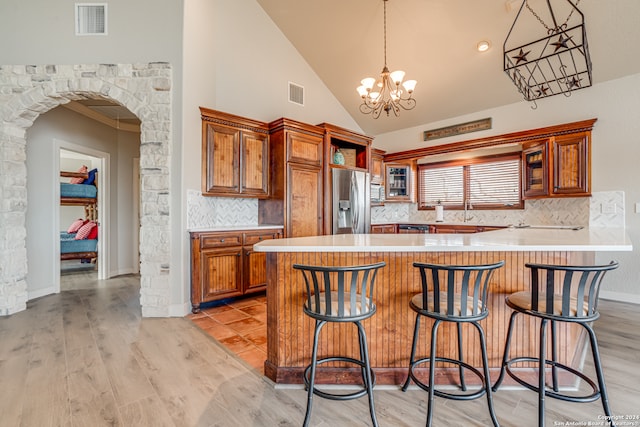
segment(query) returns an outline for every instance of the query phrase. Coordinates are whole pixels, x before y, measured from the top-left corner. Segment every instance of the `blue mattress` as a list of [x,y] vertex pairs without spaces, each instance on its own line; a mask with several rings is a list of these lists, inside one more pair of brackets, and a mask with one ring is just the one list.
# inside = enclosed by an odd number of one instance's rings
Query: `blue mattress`
[[97,239],[93,239],[75,240],[75,234],[71,234],[64,232],[60,232],[60,253],[63,254],[69,253],[90,252],[97,252]]
[[60,193],[61,197],[88,198],[95,198],[97,194],[97,189],[94,185],[78,184],[60,183]]

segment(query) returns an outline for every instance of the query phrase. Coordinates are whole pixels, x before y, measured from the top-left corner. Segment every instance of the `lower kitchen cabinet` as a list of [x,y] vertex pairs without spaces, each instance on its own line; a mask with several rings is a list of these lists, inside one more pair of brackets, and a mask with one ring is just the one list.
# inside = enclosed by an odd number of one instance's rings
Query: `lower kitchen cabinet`
[[375,225],[371,225],[370,232],[373,234],[395,234],[397,233],[396,228],[396,224],[373,224]]
[[435,225],[429,225],[429,233],[442,234],[462,234],[483,232],[488,231],[501,229],[506,227],[500,226],[469,225],[463,224],[439,224]]
[[191,232],[191,297],[192,309],[194,313],[198,312],[202,303],[210,302],[226,298],[237,297],[266,289],[266,254],[253,251],[253,245],[264,240],[282,237],[282,229],[269,229],[267,230],[253,230],[221,232]]

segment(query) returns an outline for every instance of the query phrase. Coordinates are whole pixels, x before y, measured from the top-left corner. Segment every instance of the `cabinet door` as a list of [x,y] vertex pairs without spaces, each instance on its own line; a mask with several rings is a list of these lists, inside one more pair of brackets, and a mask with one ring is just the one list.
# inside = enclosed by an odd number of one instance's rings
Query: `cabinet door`
[[253,252],[253,244],[266,240],[281,238],[281,230],[275,231],[270,231],[248,232],[244,233],[243,262],[243,271],[244,293],[251,293],[261,291],[266,289],[266,252]]
[[370,173],[371,177],[371,184],[384,184],[384,168],[383,157],[377,153],[372,150]]
[[240,168],[242,172],[241,186],[240,193],[257,197],[267,197],[269,193],[269,158],[268,135],[244,131],[242,133],[242,155]]
[[547,141],[541,141],[535,143],[529,144],[524,147],[522,154],[523,176],[523,198],[530,198],[543,197],[549,195],[548,186],[548,177],[549,165],[547,157]]
[[318,168],[307,167],[293,163],[289,163],[287,173],[288,192],[286,196],[288,200],[287,205],[285,222],[287,233],[286,237],[291,237],[314,236],[323,234],[323,224],[322,217],[323,203],[322,180],[322,170]]
[[230,247],[221,249],[210,249],[202,250],[200,257],[201,281],[201,302],[207,302],[229,297],[239,296],[243,294],[242,279],[242,247]]
[[320,167],[322,164],[323,137],[319,135],[310,135],[299,132],[289,131],[287,134],[287,157],[286,161],[309,164],[311,166],[315,166]]
[[396,201],[409,202],[413,201],[412,190],[412,168],[410,165],[396,164],[385,164],[385,201]]
[[239,194],[240,190],[239,185],[239,172],[240,164],[239,160],[240,138],[240,131],[236,129],[204,122],[202,162],[203,160],[202,177],[202,192],[206,195],[218,195]]
[[590,195],[589,159],[588,144],[588,135],[585,131],[580,133],[554,137],[552,141],[553,165],[553,179],[552,194],[557,195],[586,196]]

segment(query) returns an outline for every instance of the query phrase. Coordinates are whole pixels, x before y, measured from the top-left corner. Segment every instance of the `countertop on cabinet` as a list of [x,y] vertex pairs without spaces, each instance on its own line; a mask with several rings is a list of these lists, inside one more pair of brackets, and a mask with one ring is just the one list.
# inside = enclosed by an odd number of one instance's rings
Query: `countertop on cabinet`
[[207,227],[203,227],[191,228],[186,231],[191,232],[215,232],[234,231],[257,230],[282,229],[284,225],[236,225],[232,226],[225,226]]
[[533,228],[508,228],[472,234],[352,234],[289,238],[260,242],[254,246],[254,251],[265,252],[435,252],[512,251],[632,251],[632,244],[624,228],[597,227],[583,228],[578,230],[547,228],[540,229]]
[[493,223],[473,222],[465,222],[445,221],[441,222],[433,221],[379,221],[375,222],[372,222],[371,225],[385,225],[389,224],[406,225],[417,225],[422,226],[426,225],[449,226],[467,226],[500,227],[508,227],[513,225],[511,224],[497,224]]

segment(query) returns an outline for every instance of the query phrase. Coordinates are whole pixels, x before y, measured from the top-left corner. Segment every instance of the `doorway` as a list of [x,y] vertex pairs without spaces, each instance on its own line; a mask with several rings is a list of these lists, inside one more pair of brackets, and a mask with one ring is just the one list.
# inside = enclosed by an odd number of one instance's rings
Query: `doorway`
[[[66,275],[75,275],[76,279],[80,277],[85,281],[105,280],[110,277],[108,268],[109,262],[109,234],[110,224],[109,220],[110,192],[109,178],[110,162],[110,154],[65,141],[55,140],[58,164],[54,170],[61,172],[76,172],[84,167],[87,171],[96,170],[94,186],[96,190],[96,203],[87,203],[73,199],[71,203],[62,203],[60,196],[55,199],[59,201],[58,209],[53,211],[58,213],[58,217],[54,219],[54,224],[59,224],[60,238],[56,246],[55,269],[60,272],[55,283],[56,293],[63,290],[61,276]],[[71,239],[78,232],[68,228],[79,220],[97,222],[97,231],[95,239]],[[97,252],[97,256],[88,258],[82,258],[78,256],[88,250]],[[70,179],[59,178],[63,181],[70,181]],[[81,246],[73,246],[76,242]],[[64,259],[60,259],[64,252]]]

